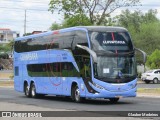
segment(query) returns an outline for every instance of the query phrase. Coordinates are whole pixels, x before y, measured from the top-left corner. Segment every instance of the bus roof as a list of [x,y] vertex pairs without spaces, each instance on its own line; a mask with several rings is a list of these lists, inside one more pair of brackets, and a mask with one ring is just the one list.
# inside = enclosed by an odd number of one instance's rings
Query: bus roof
[[122,32],[127,31],[125,28],[121,27],[105,26],[75,26],[77,27],[73,27],[61,29],[58,30],[45,32],[37,34],[30,35],[16,38],[15,41],[23,40],[33,38],[45,36],[55,34],[53,33],[57,31],[59,33],[67,32],[76,30],[91,31],[103,31],[101,32],[113,31]]
[[85,28],[89,31],[104,31],[105,32],[110,31],[123,32],[128,30],[122,27],[108,26],[77,26],[80,28]]

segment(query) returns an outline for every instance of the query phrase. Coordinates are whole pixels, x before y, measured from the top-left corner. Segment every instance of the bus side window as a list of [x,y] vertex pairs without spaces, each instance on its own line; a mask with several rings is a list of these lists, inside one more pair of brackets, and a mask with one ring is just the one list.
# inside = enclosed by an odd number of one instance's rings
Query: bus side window
[[19,76],[19,67],[16,66],[15,69],[15,76]]
[[85,77],[91,77],[91,69],[89,68],[91,68],[89,59],[85,59],[84,63],[84,67]]
[[72,45],[72,50],[75,50],[77,44],[81,45],[89,47],[88,46],[88,42],[86,34],[86,32],[82,31],[76,31],[76,34],[73,40]]

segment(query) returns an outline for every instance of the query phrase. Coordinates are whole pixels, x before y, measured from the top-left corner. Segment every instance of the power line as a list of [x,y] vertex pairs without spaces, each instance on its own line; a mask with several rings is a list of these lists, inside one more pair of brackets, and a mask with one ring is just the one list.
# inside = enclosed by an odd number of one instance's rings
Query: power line
[[[46,0],[45,1],[45,2],[35,1],[30,1],[30,3],[39,3],[42,4],[47,2],[46,1]],[[5,0],[1,0],[4,2],[14,2],[9,0],[7,0],[3,1]],[[26,1],[16,0],[18,1],[14,1],[15,2],[24,2]],[[48,4],[50,2],[49,0]]]
[[[27,8],[26,10],[37,11],[45,11],[49,12],[48,9],[33,9]],[[0,5],[0,10],[1,8],[4,9],[10,9],[23,10],[23,11],[26,9],[22,8],[15,8],[5,7],[1,7]]]

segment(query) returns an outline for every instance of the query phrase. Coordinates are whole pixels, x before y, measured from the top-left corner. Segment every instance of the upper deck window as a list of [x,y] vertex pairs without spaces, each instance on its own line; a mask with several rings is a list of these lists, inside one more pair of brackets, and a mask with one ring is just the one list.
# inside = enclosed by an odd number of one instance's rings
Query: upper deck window
[[127,32],[92,32],[91,35],[91,41],[93,46],[93,50],[97,51],[98,50],[102,50],[116,52],[126,52],[131,51],[133,50],[133,46],[129,35]]

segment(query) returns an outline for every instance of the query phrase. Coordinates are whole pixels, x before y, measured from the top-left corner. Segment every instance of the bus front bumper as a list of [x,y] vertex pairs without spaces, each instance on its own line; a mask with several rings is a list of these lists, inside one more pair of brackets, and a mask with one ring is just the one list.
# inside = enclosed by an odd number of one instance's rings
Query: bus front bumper
[[96,93],[88,93],[86,94],[86,98],[119,98],[132,97],[136,97],[136,92],[137,88],[136,87],[132,89],[131,90],[118,92],[113,92],[105,90],[100,91],[102,92]]

